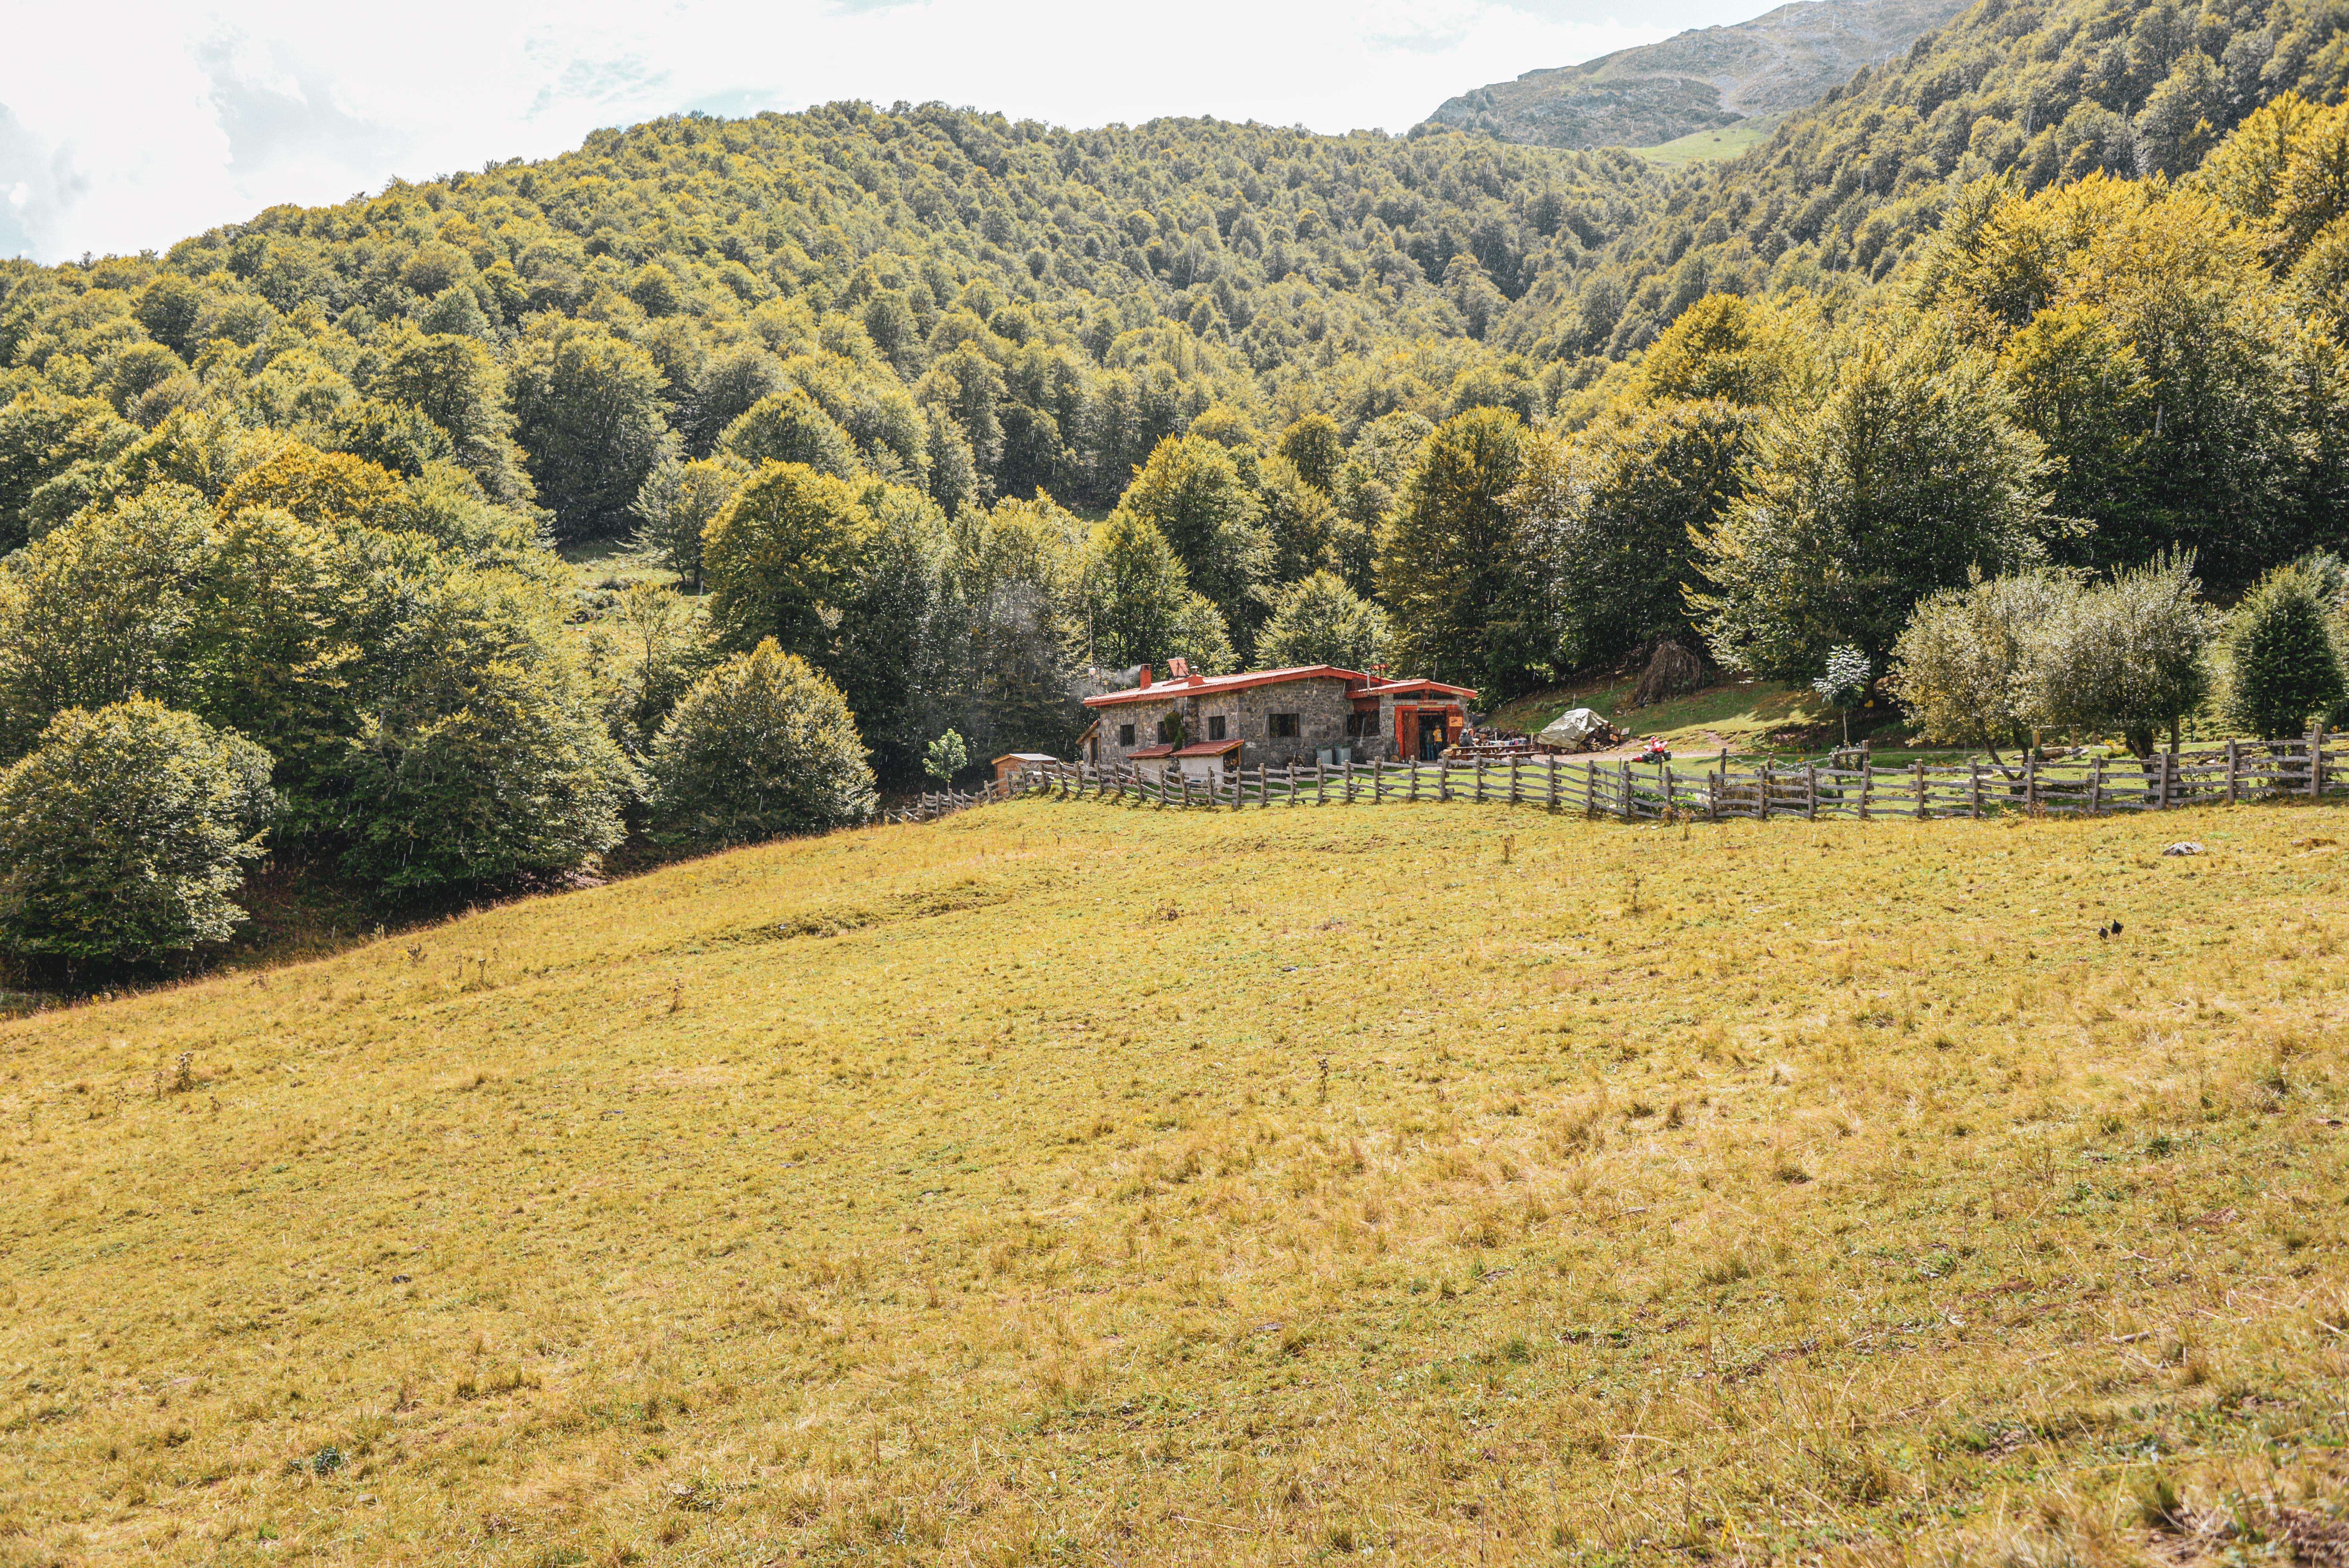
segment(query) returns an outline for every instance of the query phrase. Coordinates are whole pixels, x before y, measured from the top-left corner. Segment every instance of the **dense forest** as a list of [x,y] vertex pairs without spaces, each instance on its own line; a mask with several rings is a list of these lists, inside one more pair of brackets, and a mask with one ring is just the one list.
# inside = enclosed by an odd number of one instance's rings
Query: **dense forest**
[[[186,949],[226,933],[241,867],[269,845],[388,899],[564,876],[628,838],[716,843],[862,819],[883,789],[1013,748],[1066,750],[1082,720],[1075,697],[1135,664],[1392,660],[1504,696],[1668,640],[1726,668],[1808,681],[1837,655],[1897,665],[1924,602],[1986,579],[2233,598],[2290,562],[2335,586],[2349,412],[2339,325],[2349,261],[2349,62],[2334,11],[2300,0],[2184,12],[2169,0],[1983,0],[1895,66],[1861,74],[1734,164],[1666,173],[1628,154],[1516,147],[1433,126],[1398,139],[1187,120],[1075,131],[933,106],[667,119],[592,136],[578,151],[256,216],[149,255],[0,273],[0,926],[18,954],[71,959]],[[584,580],[555,552],[620,549],[672,586]],[[92,888],[160,888],[131,935]],[[2074,705],[2143,742],[2158,723]]]

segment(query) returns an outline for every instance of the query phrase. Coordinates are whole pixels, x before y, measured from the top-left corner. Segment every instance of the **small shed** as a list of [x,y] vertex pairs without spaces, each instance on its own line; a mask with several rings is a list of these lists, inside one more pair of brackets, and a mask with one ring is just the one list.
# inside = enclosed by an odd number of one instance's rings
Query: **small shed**
[[995,779],[1000,785],[1020,773],[1058,765],[1060,759],[1048,754],[1030,753],[1010,753],[997,758],[993,763]]

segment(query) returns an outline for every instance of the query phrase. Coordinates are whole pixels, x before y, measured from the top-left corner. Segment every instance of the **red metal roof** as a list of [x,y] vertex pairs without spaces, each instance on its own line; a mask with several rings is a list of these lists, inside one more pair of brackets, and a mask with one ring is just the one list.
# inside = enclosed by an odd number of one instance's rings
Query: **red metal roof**
[[1367,679],[1361,673],[1325,665],[1265,670],[1215,676],[1191,676],[1185,679],[1156,682],[1150,686],[1089,696],[1082,700],[1090,707],[1187,696],[1230,693],[1257,686],[1309,678],[1336,678],[1356,686]]
[[1476,689],[1424,679],[1392,681],[1373,684],[1353,693],[1357,696],[1373,696],[1403,690],[1430,690],[1452,693],[1464,698],[1474,698],[1477,694]]
[[1169,744],[1159,744],[1136,749],[1125,753],[1129,759],[1140,759],[1159,758],[1172,755],[1174,748]]

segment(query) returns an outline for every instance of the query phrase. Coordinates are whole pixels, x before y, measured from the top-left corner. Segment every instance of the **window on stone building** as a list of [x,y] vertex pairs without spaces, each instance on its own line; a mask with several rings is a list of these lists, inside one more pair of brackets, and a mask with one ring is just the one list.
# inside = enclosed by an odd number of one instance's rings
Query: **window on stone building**
[[1275,738],[1296,738],[1300,733],[1299,715],[1293,713],[1274,713],[1268,716],[1268,734]]
[[1375,712],[1358,712],[1348,715],[1345,733],[1350,738],[1375,737],[1380,734],[1379,717]]
[[1219,741],[1227,738],[1227,721],[1226,716],[1215,715],[1207,717],[1207,738],[1212,741]]
[[1129,748],[1133,746],[1135,738],[1135,727],[1132,724],[1125,724],[1119,727],[1118,737],[1119,746]]

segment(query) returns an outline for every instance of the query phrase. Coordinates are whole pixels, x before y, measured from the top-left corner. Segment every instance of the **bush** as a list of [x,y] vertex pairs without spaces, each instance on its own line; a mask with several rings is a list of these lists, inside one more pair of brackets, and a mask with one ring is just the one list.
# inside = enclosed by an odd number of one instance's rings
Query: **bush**
[[258,746],[150,699],[136,698],[95,710],[67,708],[48,724],[33,751],[0,774],[0,944],[19,954],[109,962],[140,959],[224,939],[246,915],[231,899],[242,881],[242,864],[262,854],[262,836],[273,807],[270,757]]
[[2042,569],[1995,578],[1979,577],[1966,589],[1945,589],[1919,602],[1891,653],[1889,684],[1930,742],[1984,748],[1995,762],[2000,746],[2026,746],[2041,707],[2034,685],[2036,637],[2041,628],[2067,614],[2082,591],[2075,578]]
[[1919,603],[1894,649],[1890,685],[1932,741],[1996,748],[2009,741],[2020,745],[2033,727],[2048,725],[2090,734],[2119,732],[2137,758],[2150,757],[2161,730],[2177,737],[2182,717],[2199,709],[2209,688],[2206,655],[2214,616],[2200,598],[2191,553],[2178,552],[2095,583],[2064,572],[2035,570],[1934,594]]
[[861,822],[873,815],[875,782],[853,715],[834,685],[799,655],[784,653],[771,637],[748,655],[738,655],[698,682],[679,702],[656,739],[651,762],[653,823],[656,835],[670,842],[738,843]]
[[2183,717],[2202,707],[2209,690],[2207,651],[2217,618],[2199,597],[2191,552],[2168,553],[2071,596],[2038,624],[2033,635],[2033,686],[2040,722],[2091,733],[2118,731],[2137,758],[2150,757],[2162,730],[2177,740]]
[[925,756],[925,771],[942,785],[950,787],[954,778],[968,766],[969,761],[967,745],[962,736],[950,727],[929,743]]
[[2302,735],[2312,715],[2327,715],[2342,702],[2347,686],[2333,617],[2314,573],[2294,564],[2269,572],[2238,607],[2225,636],[2232,667],[2226,699],[2226,716],[2234,726],[2265,738]]

